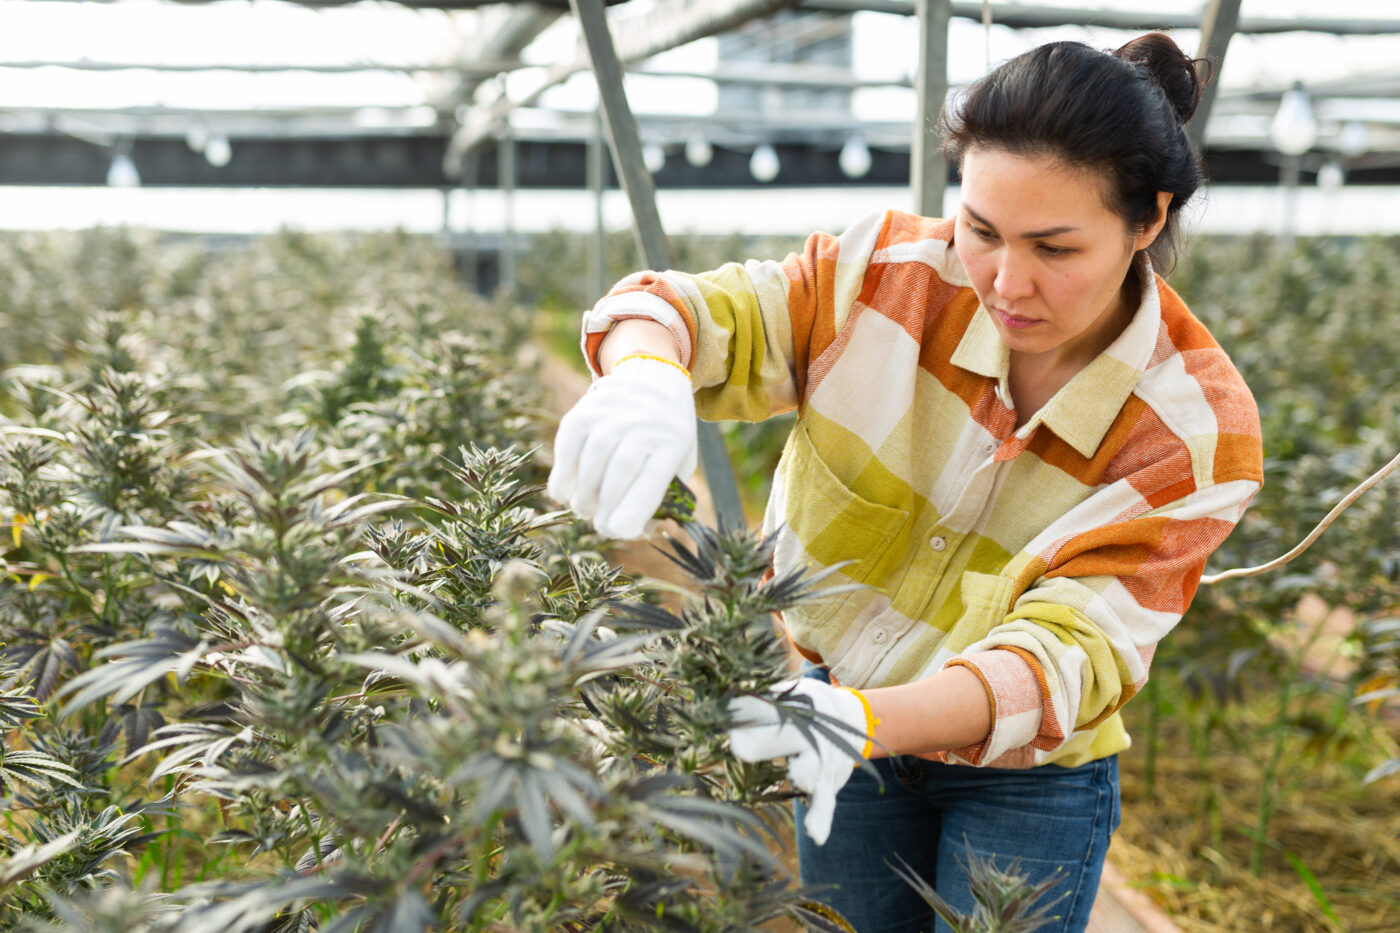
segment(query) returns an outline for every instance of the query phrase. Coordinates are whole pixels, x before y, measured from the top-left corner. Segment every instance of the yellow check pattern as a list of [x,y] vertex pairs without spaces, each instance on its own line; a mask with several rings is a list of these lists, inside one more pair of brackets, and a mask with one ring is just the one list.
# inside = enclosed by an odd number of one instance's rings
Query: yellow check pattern
[[1155,646],[1186,612],[1208,557],[1229,533],[1262,482],[1262,453],[1255,401],[1226,355],[1173,291],[1147,268],[1142,306],[1119,339],[1019,429],[1007,385],[1008,354],[955,257],[952,222],[890,211],[863,219],[839,236],[817,234],[786,260],[734,263],[704,274],[648,272],[630,276],[584,316],[582,345],[596,373],[596,347],[616,320],[645,316],[672,331],[693,378],[702,418],[755,420],[795,407],[800,414],[779,466],[763,528],[778,535],[774,569],[840,567],[832,581],[862,584],[851,592],[785,614],[790,637],[803,654],[830,666],[835,681],[855,689],[907,683],[954,664],[970,668],[984,681],[994,708],[993,732],[982,744],[934,756],[958,763],[1012,767],[1080,763],[1117,752],[1130,742],[1117,711],[1144,685]]

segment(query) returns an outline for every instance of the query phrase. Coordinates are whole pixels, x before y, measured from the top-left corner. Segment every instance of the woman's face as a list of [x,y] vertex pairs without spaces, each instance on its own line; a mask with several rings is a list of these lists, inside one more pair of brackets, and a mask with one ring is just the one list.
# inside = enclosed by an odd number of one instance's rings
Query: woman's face
[[[962,156],[961,205],[956,219],[955,248],[979,298],[1014,357],[1037,358],[1043,365],[1081,367],[1108,346],[1127,324],[1136,309],[1123,306],[1122,287],[1136,251],[1150,244],[1160,229],[1160,221],[1137,236],[1127,231],[1121,217],[1104,205],[1104,179],[1094,173],[1074,168],[1054,156],[1022,155],[996,149],[972,148]],[[1165,217],[1166,194],[1159,199],[1160,214]]]

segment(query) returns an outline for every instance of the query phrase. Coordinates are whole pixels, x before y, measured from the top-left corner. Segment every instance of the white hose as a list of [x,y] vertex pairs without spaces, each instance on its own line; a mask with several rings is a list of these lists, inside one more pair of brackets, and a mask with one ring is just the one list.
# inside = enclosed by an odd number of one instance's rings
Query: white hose
[[1400,466],[1400,453],[1395,458],[1347,494],[1309,534],[1295,547],[1280,557],[1261,565],[1248,568],[1237,568],[1204,576],[1200,580],[1200,584],[1211,584],[1232,578],[1258,575],[1285,565],[1307,550],[1316,539],[1332,524],[1335,519],[1359,497]]

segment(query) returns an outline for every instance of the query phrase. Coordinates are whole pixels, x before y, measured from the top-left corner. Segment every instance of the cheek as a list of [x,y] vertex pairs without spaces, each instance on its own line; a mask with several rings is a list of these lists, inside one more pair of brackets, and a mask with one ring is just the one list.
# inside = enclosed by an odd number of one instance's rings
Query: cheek
[[1099,310],[1110,301],[1116,289],[1102,274],[1083,270],[1063,270],[1057,273],[1050,273],[1041,279],[1041,292],[1046,303],[1059,312],[1059,323],[1071,330],[1096,318]]
[[976,261],[976,257],[973,250],[966,245],[960,234],[960,238],[954,243],[954,251],[961,265],[970,273]]
[[988,250],[980,249],[975,245],[967,246],[957,243],[955,249],[963,269],[971,280],[975,290],[982,292],[987,288],[993,275],[988,258]]

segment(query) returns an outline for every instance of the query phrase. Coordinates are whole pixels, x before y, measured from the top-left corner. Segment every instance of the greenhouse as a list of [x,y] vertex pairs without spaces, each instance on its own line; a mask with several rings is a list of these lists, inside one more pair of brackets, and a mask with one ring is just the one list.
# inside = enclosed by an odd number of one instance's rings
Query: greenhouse
[[943,0],[0,0],[0,918],[0,930],[582,933],[586,931],[1199,932],[1400,930],[1400,15],[1384,0],[1041,0],[1031,3]]

